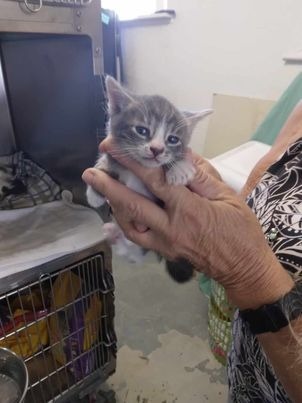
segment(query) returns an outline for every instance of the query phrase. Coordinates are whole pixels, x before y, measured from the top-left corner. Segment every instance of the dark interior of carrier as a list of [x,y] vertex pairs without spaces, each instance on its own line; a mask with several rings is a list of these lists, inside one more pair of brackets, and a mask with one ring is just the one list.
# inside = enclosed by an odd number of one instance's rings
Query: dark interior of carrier
[[[6,325],[0,317],[0,345],[8,347],[14,338],[18,340],[19,352],[28,366],[30,379],[26,402],[85,402],[85,395],[89,396],[115,370],[116,340],[114,330],[114,285],[111,270],[111,258],[110,249],[101,243],[83,251],[34,267],[25,274],[19,273],[2,282],[0,296],[0,313],[10,319]],[[83,35],[0,33],[0,157],[21,151],[31,160],[46,171],[61,188],[72,192],[74,202],[85,205],[85,188],[80,176],[84,169],[95,164],[98,142],[104,137],[105,123],[104,96],[101,76],[94,75],[91,38]],[[76,292],[70,291],[73,298],[56,306],[54,300],[54,287],[62,282],[63,276],[70,286],[72,277],[80,284]],[[36,334],[40,347],[24,354],[19,337],[29,337],[27,332],[37,327]],[[83,338],[88,325],[92,339],[83,350],[77,352],[71,348],[76,338]],[[59,339],[53,341],[50,326],[51,321],[64,324]],[[95,316],[87,326],[84,318],[94,302]],[[56,361],[53,350],[60,347],[66,357],[60,362]],[[38,324],[46,326],[43,331],[48,332],[48,342],[42,342],[43,333]],[[18,322],[13,310],[17,306],[19,310]],[[82,323],[73,323],[81,317]]]
[[22,35],[0,35],[0,52],[2,75],[0,72],[0,107],[1,111],[0,128],[1,134],[0,155],[6,155],[16,151],[22,150],[36,163],[42,167],[64,188],[71,190],[78,201],[85,202],[83,195],[84,186],[80,177],[84,169],[93,165],[96,158],[97,144],[104,135],[105,118],[101,77],[94,76],[91,42],[88,36]]

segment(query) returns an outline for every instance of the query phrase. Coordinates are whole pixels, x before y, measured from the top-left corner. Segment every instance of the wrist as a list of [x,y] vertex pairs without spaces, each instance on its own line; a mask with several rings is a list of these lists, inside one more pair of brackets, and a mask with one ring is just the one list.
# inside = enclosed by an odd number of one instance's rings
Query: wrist
[[302,310],[302,302],[301,298],[302,292],[302,283],[297,282],[291,290],[273,303],[265,304],[257,309],[246,309],[240,310],[240,315],[244,322],[248,323],[249,326],[252,333],[256,335],[267,333],[275,333],[288,326],[290,322],[301,316]]
[[265,270],[258,270],[263,275],[256,277],[249,283],[226,289],[228,297],[233,304],[241,310],[248,309],[256,309],[264,305],[273,303],[281,298],[291,290],[294,286],[294,281],[288,273],[277,260]]

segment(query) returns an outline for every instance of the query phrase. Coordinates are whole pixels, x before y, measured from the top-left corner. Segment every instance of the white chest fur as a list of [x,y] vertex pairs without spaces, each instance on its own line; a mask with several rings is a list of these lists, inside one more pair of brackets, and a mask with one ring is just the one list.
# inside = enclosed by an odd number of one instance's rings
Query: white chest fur
[[124,183],[127,187],[136,192],[152,200],[155,200],[155,198],[152,194],[138,177],[131,172],[127,170],[123,170],[120,174],[120,178],[119,176],[120,181]]

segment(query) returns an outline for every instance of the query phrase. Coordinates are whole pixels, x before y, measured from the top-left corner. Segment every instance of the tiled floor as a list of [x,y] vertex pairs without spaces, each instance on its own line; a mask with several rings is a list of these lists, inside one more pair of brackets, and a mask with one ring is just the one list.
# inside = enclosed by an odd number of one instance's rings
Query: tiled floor
[[226,402],[227,391],[225,369],[218,364],[211,354],[207,339],[207,299],[200,293],[196,279],[184,285],[179,285],[172,281],[165,272],[162,264],[150,259],[141,268],[127,264],[124,259],[114,258],[113,263],[116,286],[116,329],[119,342],[119,348],[116,374],[107,381],[110,387],[116,391],[117,403],[192,403],[211,402],[215,403]]

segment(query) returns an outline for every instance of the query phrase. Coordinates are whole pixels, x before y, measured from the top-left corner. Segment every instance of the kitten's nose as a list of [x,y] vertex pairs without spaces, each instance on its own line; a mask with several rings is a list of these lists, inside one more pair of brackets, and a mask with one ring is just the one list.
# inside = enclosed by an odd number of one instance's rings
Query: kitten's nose
[[161,154],[162,152],[163,154],[164,148],[165,147],[158,147],[150,146],[150,151],[153,153],[154,157],[155,157]]

